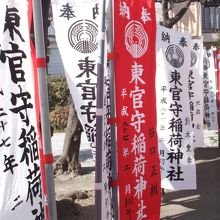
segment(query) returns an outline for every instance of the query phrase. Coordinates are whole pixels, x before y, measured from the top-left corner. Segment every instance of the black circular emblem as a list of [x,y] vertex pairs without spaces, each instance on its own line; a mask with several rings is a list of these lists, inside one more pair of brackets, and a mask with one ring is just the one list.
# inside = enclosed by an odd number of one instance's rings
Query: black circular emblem
[[89,20],[79,20],[74,23],[73,23],[69,29],[68,34],[68,38],[71,45],[74,49],[81,53],[85,53],[85,54],[94,52],[97,48],[98,42],[97,40],[98,28],[97,24]]
[[172,66],[176,68],[180,68],[183,65],[184,61],[184,55],[182,50],[176,45],[172,44],[173,45],[168,46],[166,50],[165,55],[167,60]]
[[208,58],[206,57],[204,57],[203,60],[203,66],[204,70],[207,70],[210,66],[210,62]]
[[193,51],[191,51],[190,56],[191,60],[190,67],[194,66],[195,65],[197,60],[197,56],[195,52]]

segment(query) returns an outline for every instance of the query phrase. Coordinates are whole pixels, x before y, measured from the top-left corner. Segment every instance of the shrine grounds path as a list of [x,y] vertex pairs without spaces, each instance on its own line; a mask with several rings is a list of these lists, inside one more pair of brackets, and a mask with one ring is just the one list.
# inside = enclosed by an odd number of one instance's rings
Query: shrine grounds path
[[185,190],[168,192],[166,193],[161,206],[161,220],[220,220],[220,148],[197,148],[195,152],[197,175],[197,190]]
[[[161,205],[161,220],[220,220],[220,149],[217,142],[205,141],[205,147],[196,149],[195,152],[197,175],[197,190],[166,191],[166,193]],[[94,186],[94,161],[85,140],[85,135],[83,135],[82,146],[80,153],[80,158],[83,166],[91,169],[91,171],[81,177],[80,184],[77,183],[78,179],[66,181],[66,184],[61,184],[68,191],[72,188],[78,187],[79,185],[83,187],[87,190],[93,190]],[[94,198],[89,204],[81,205],[81,215],[77,217],[70,216],[66,218],[61,217],[59,220],[71,220],[75,219],[80,220],[94,220],[94,203]],[[63,145],[64,135],[63,133],[55,133],[52,139],[52,147],[55,158],[56,157],[61,154]],[[216,136],[212,139],[216,141]],[[57,191],[59,187],[56,183]],[[81,184],[86,181],[85,185]],[[213,137],[209,137],[210,141]]]

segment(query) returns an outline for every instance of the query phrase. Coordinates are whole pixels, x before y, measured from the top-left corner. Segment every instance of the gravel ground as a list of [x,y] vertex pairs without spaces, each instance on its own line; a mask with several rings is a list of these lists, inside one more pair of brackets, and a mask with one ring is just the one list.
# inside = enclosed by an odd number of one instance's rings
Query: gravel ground
[[[56,195],[57,205],[58,220],[94,220],[95,218],[95,202],[94,193],[95,171],[95,163],[92,157],[91,151],[89,147],[87,142],[85,133],[82,133],[80,152],[79,158],[82,166],[81,175],[75,177],[71,175],[60,175],[55,177],[55,191]],[[55,161],[58,159],[62,152],[65,133],[55,133],[52,138],[52,149]]]

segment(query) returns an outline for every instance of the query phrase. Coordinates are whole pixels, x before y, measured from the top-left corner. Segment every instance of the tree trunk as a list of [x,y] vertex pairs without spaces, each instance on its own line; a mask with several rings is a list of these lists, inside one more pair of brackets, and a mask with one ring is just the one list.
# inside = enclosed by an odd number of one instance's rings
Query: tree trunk
[[[80,174],[81,164],[80,166],[79,159],[79,152],[81,141],[81,133],[83,130],[82,126],[78,118],[72,98],[71,97],[71,102],[69,112],[68,120],[67,125],[64,142],[63,151],[61,156],[58,161],[57,161],[55,170],[55,174],[68,173],[72,173],[76,175]],[[48,16],[49,14],[49,9],[51,0],[42,0],[43,20],[44,25],[45,45],[47,48],[48,40],[47,38],[49,22]]]
[[81,166],[79,162],[79,152],[81,140],[81,133],[83,130],[81,123],[78,118],[73,101],[71,98],[71,103],[69,113],[67,125],[64,142],[63,150],[62,154],[60,158],[56,164],[55,174],[69,173],[73,173],[74,175],[78,175],[80,174]]

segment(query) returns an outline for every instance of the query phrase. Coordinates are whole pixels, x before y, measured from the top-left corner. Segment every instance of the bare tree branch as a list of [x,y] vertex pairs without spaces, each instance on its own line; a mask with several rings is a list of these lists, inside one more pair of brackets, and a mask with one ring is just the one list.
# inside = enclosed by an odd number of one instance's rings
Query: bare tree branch
[[188,0],[185,6],[172,18],[171,19],[171,24],[172,26],[180,20],[184,15],[188,9],[192,1],[193,0]]
[[[166,0],[162,0],[162,12],[163,20],[160,24],[168,28],[172,28],[174,24],[175,24],[183,17],[190,5],[192,1],[193,0],[172,0],[174,1]],[[183,3],[181,2],[186,2],[185,6],[173,17],[170,17],[169,14],[169,8],[170,4],[173,5],[175,3]]]
[[[214,5],[216,6],[220,5],[220,0],[161,0],[162,6],[162,15],[163,21],[162,19],[161,25],[162,25],[168,28],[172,28],[174,24],[176,24],[184,15],[192,2],[199,2],[202,4]],[[185,5],[174,17],[170,17],[170,10],[171,12],[175,4],[182,3],[184,3],[185,1]]]

